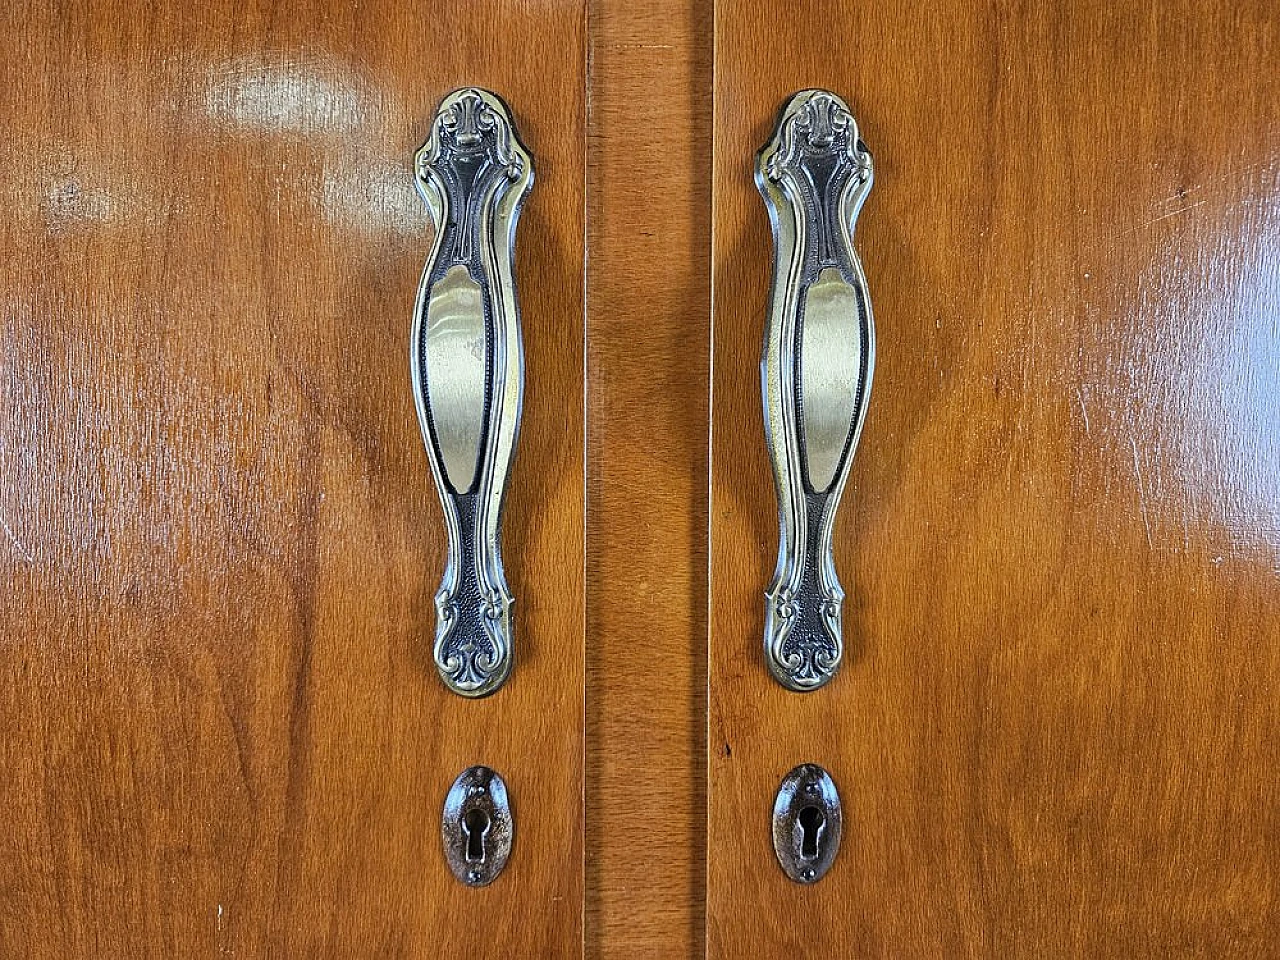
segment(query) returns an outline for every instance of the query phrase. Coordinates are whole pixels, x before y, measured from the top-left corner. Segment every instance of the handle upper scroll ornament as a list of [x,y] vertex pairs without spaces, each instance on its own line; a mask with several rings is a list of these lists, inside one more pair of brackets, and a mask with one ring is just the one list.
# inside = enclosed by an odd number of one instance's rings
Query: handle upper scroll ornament
[[521,206],[534,181],[531,157],[519,141],[506,105],[494,93],[469,87],[448,95],[439,106],[427,141],[415,156],[416,182],[435,222],[435,240],[419,286],[412,331],[411,372],[418,417],[446,520],[449,558],[436,598],[437,620],[433,650],[436,666],[446,686],[462,696],[479,697],[494,692],[510,674],[514,660],[512,604],[501,557],[501,521],[507,483],[518,435],[523,387],[523,352],[512,266],[516,228]]
[[828,91],[806,90],[791,97],[781,112],[773,137],[757,156],[756,182],[769,210],[774,239],[774,274],[761,368],[765,423],[778,497],[780,537],[777,569],[766,594],[765,654],[769,670],[780,683],[797,692],[817,689],[832,679],[843,656],[842,613],[844,591],[836,575],[833,553],[834,520],[865,417],[874,364],[875,338],[871,306],[862,267],[853,245],[854,224],[872,183],[872,160],[845,101]]

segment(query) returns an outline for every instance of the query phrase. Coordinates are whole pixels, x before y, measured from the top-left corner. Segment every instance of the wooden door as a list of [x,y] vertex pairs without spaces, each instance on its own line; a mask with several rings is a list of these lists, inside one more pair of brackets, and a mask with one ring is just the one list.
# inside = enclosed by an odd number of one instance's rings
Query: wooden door
[[[583,560],[582,403],[585,8],[581,2],[155,3],[9,3],[3,14],[3,382],[0,398],[0,817],[0,953],[7,957],[475,957],[517,945],[524,956],[571,956],[582,944],[581,808]],[[516,274],[523,314],[527,381],[521,439],[507,504],[504,555],[518,610],[518,670],[494,697],[471,703],[444,690],[432,666],[433,598],[444,564],[444,527],[409,389],[408,339],[416,286],[432,240],[426,208],[413,191],[412,158],[443,95],[471,83],[505,94],[538,171],[518,232]],[[504,775],[516,814],[516,843],[505,873],[491,888],[468,890],[451,877],[441,853],[440,808],[454,776],[476,762]]]
[[[1280,173],[1280,32],[1273,4],[1186,0],[1158,5],[954,2],[933,5],[814,2],[787,11],[758,1],[716,4],[713,211],[714,300],[709,687],[708,954],[717,957],[1266,957],[1280,955],[1280,809],[1274,791],[1280,729],[1280,329],[1277,325]],[[815,85],[847,97],[876,162],[875,182],[855,234],[874,304],[878,348],[869,411],[837,527],[836,562],[845,586],[846,661],[832,684],[811,694],[787,693],[762,666],[763,592],[775,562],[777,524],[757,373],[770,277],[771,233],[751,168],[785,97]],[[781,776],[804,760],[824,765],[844,799],[844,841],[830,874],[808,888],[789,882],[773,859],[768,818]]]

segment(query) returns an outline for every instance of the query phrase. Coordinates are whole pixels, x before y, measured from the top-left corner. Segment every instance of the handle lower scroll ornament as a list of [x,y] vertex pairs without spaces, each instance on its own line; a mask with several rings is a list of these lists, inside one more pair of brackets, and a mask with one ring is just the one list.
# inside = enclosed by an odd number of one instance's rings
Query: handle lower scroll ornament
[[773,464],[779,509],[780,539],[777,569],[766,595],[765,653],[769,670],[784,687],[808,692],[824,685],[834,676],[843,655],[842,620],[843,589],[836,575],[833,554],[833,523],[865,416],[874,362],[874,325],[863,269],[853,245],[854,224],[872,183],[872,160],[845,101],[826,90],[807,90],[793,96],[783,108],[773,137],[757,156],[756,182],[769,210],[775,245],[773,285],[761,367],[766,434]]
[[502,508],[518,433],[523,385],[523,351],[512,267],[516,226],[522,203],[534,180],[531,157],[519,141],[506,105],[490,91],[466,87],[447,96],[439,107],[427,141],[415,156],[416,181],[436,227],[434,244],[419,286],[412,333],[411,370],[418,417],[445,515],[448,538],[448,561],[436,599],[435,664],[446,686],[464,697],[481,697],[496,691],[513,668],[512,596],[505,578],[501,555]]

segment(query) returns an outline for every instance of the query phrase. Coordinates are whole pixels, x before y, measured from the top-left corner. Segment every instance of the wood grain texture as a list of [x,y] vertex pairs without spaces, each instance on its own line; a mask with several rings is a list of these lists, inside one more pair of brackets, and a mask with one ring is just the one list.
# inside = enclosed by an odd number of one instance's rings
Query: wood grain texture
[[[936,5],[811,2],[783,17],[759,1],[717,4],[715,74],[714,285],[708,954],[717,957],[1272,957],[1280,955],[1280,807],[1275,800],[1280,671],[1280,257],[1280,31],[1273,3],[1184,0],[1159,5],[948,2]],[[850,100],[878,170],[857,234],[877,319],[878,356],[868,418],[837,528],[837,565],[845,585],[846,664],[828,689],[791,695],[772,682],[762,662],[763,595],[777,551],[775,503],[763,436],[758,367],[772,252],[767,218],[752,181],[752,161],[786,95],[825,85]],[[767,819],[780,777],[798,761],[822,762],[838,781],[845,804],[844,844],[830,875],[810,889],[790,884],[773,859]]]
[[[113,3],[9,3],[1,30],[3,376],[0,380],[0,707],[0,953],[7,957],[324,957],[573,956],[581,950],[581,831],[583,559],[582,400],[585,9],[577,2],[206,3]],[[517,261],[527,360],[526,407],[506,519],[507,570],[517,599],[518,667],[507,687],[485,702],[465,702],[445,691],[432,666],[433,597],[444,562],[444,527],[413,409],[408,370],[409,315],[431,235],[425,208],[412,189],[411,159],[443,94],[470,82],[507,94],[538,172],[520,227]],[[518,829],[508,871],[488,890],[466,890],[449,876],[440,848],[439,817],[446,788],[465,765],[488,762],[507,778]]]
[[707,416],[710,272],[709,220],[711,3],[701,0],[664,0],[649,4],[596,0],[590,10],[592,64],[589,160],[588,366],[587,891],[587,956],[615,958],[689,957],[702,954],[704,889]]

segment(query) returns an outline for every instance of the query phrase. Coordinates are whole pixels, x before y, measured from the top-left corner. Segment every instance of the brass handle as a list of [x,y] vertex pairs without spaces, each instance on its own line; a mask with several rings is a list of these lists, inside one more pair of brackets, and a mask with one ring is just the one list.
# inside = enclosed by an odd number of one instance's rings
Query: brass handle
[[411,370],[418,417],[447,522],[448,561],[436,599],[435,663],[446,686],[464,697],[481,697],[493,692],[504,682],[513,667],[512,596],[505,579],[501,554],[501,517],[509,472],[517,440],[523,385],[523,351],[512,267],[516,226],[523,201],[533,182],[532,158],[518,140],[507,106],[493,93],[467,87],[448,95],[439,106],[427,141],[415,156],[416,181],[436,226],[435,241],[419,286],[412,333]]
[[779,511],[780,539],[777,568],[766,595],[765,653],[769,669],[780,683],[795,691],[811,691],[828,683],[840,664],[843,648],[841,618],[844,593],[833,565],[833,532],[835,517],[865,416],[874,363],[874,325],[863,270],[853,244],[854,223],[872,184],[872,160],[845,101],[826,90],[807,90],[793,96],[782,109],[773,137],[757,156],[756,182],[769,210],[775,245],[772,293],[761,368],[766,433],[774,471]]

